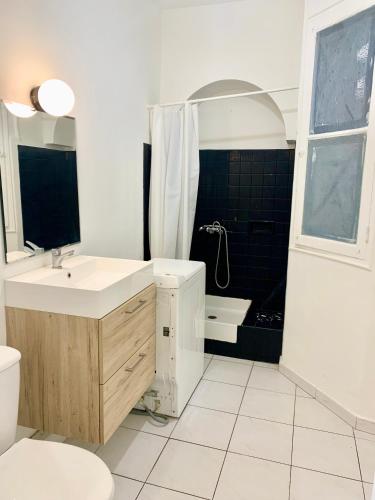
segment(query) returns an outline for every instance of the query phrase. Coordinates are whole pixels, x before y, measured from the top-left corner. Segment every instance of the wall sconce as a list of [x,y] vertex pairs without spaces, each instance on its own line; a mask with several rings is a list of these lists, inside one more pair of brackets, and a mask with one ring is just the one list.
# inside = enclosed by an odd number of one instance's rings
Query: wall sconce
[[39,87],[33,88],[30,94],[31,101],[36,110],[43,111],[53,116],[63,116],[69,113],[73,108],[75,101],[75,97],[71,88],[64,81],[56,79],[52,79],[44,82]]
[[28,118],[33,116],[38,111],[43,111],[50,115],[57,117],[67,115],[73,108],[75,101],[75,97],[71,88],[64,81],[56,79],[51,79],[46,81],[39,86],[32,89],[30,95],[32,106],[10,101],[4,101],[4,104],[8,111],[14,115],[21,118]]
[[37,110],[31,107],[31,106],[19,103],[7,101],[4,101],[4,104],[8,111],[17,117],[24,118],[29,118],[35,115],[36,111]]

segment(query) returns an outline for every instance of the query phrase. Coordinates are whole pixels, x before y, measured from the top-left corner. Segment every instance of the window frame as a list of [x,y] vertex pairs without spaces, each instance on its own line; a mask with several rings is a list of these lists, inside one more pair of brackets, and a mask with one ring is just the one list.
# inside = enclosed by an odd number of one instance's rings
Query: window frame
[[[313,17],[306,22],[306,35],[304,49],[303,68],[301,78],[303,92],[300,97],[300,108],[296,162],[296,173],[294,190],[295,196],[293,215],[293,227],[291,248],[315,253],[339,260],[343,260],[367,267],[369,266],[369,244],[372,237],[370,225],[372,206],[375,158],[375,141],[370,139],[375,136],[375,74],[373,78],[368,126],[355,129],[311,134],[310,129],[312,105],[317,36],[319,32],[351,17],[373,6],[375,2],[368,0],[347,0]],[[323,139],[356,135],[365,133],[367,137],[363,168],[360,209],[359,214],[357,240],[356,244],[305,235],[302,232],[309,141]]]

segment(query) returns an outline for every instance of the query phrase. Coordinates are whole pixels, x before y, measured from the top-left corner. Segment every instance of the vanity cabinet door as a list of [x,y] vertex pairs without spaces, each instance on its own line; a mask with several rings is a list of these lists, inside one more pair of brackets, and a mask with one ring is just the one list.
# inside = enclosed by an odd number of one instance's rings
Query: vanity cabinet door
[[7,333],[7,343],[21,352],[20,370],[21,376],[18,424],[90,442],[99,442],[99,411],[98,320],[61,314],[6,307]]
[[156,364],[155,346],[156,342],[153,334],[136,353],[104,384],[100,386],[100,408],[101,422],[100,426],[101,432],[100,439],[102,443],[107,441],[117,429],[125,418],[154,380]]
[[97,443],[107,441],[151,384],[155,375],[155,331],[156,317],[155,286],[152,285],[100,320],[54,313],[6,307],[7,333],[8,344],[21,352],[21,378],[19,416],[18,424],[85,441]]
[[145,342],[149,337],[155,333],[156,317],[156,307],[155,303],[156,291],[155,285],[152,285],[147,288],[100,320],[99,321],[99,342],[100,364],[100,383],[102,384],[109,380],[110,377],[114,375]]

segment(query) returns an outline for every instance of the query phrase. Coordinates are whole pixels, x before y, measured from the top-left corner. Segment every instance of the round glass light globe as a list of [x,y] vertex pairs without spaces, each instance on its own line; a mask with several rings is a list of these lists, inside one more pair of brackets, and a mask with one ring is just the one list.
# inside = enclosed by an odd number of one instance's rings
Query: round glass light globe
[[37,111],[33,108],[31,106],[19,103],[7,101],[3,101],[6,108],[9,112],[17,117],[24,118],[29,118],[33,116],[34,116]]
[[74,106],[75,98],[73,91],[64,81],[56,79],[50,79],[41,84],[38,90],[38,101],[42,109],[47,113],[54,116],[63,116],[69,113]]

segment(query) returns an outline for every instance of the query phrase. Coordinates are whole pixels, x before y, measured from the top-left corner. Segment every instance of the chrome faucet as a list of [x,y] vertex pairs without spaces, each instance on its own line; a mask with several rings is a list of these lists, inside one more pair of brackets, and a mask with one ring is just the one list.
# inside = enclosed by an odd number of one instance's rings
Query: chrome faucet
[[52,249],[52,269],[62,269],[62,264],[63,260],[67,257],[72,256],[75,254],[75,250],[73,249],[64,253],[62,253],[62,248],[60,247],[61,248]]
[[28,240],[26,240],[24,248],[24,251],[30,254],[31,255],[40,255],[40,254],[44,253],[44,249],[40,247],[36,244]]

